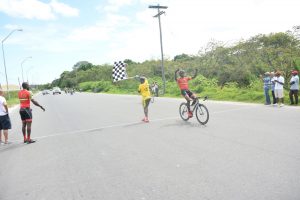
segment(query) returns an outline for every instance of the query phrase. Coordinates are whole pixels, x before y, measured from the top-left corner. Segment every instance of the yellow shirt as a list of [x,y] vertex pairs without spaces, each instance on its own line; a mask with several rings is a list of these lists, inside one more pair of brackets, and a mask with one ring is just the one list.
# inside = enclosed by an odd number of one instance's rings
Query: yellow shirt
[[140,84],[138,90],[142,96],[143,100],[151,98],[151,95],[148,82],[146,79],[145,82],[142,84]]

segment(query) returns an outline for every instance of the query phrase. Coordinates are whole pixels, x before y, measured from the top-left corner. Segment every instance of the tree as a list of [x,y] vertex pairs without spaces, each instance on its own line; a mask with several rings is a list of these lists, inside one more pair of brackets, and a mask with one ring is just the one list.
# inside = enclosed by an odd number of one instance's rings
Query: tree
[[192,60],[194,57],[192,56],[190,56],[186,54],[179,54],[181,55],[176,55],[173,60],[176,61]]
[[78,71],[83,70],[81,71],[85,71],[92,68],[93,66],[92,64],[86,61],[80,61],[78,62],[73,66],[73,70]]

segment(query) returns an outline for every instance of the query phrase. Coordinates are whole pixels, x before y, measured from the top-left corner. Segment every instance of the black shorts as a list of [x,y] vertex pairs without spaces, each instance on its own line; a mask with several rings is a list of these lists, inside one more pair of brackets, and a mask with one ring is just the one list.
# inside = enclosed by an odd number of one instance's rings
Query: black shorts
[[181,90],[181,94],[184,96],[189,95],[187,96],[192,97],[193,96],[193,92],[192,92],[189,90]]
[[30,108],[21,108],[19,112],[21,117],[21,119],[24,123],[24,121],[27,122],[32,122],[32,112]]
[[1,116],[0,117],[0,130],[4,130],[11,129],[11,122],[9,117],[8,114],[7,115]]

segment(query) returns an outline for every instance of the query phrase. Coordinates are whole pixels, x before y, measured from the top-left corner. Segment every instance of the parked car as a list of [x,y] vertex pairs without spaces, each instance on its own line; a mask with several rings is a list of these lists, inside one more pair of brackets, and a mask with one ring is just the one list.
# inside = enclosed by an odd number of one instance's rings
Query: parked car
[[57,87],[54,87],[52,91],[54,96],[56,94],[61,94],[61,89]]
[[50,94],[49,90],[43,90],[42,93],[44,95]]

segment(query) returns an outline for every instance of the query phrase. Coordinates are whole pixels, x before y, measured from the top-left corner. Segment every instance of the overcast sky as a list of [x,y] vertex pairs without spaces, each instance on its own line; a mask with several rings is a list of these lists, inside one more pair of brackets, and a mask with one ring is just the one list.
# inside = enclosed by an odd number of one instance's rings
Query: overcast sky
[[[58,78],[63,71],[70,70],[79,61],[88,61],[94,64],[112,63],[119,60],[128,59],[140,62],[151,59],[160,59],[160,49],[158,19],[153,17],[158,10],[148,9],[149,5],[159,5],[167,6],[166,14],[161,16],[164,52],[166,58],[172,58],[176,55],[184,53],[189,54],[195,54],[212,39],[225,42],[232,43],[261,33],[266,34],[273,32],[284,32],[296,25],[300,25],[299,9],[300,5],[300,0],[163,0],[159,1],[151,0],[23,0],[0,0],[0,40],[4,39],[13,29],[23,28],[22,32],[16,31],[4,42],[4,46],[8,78],[9,83],[18,84],[18,76],[22,82],[21,62],[23,61],[23,76],[25,81],[29,79],[30,83],[46,83]],[[0,83],[5,84],[3,57],[0,55]]]

